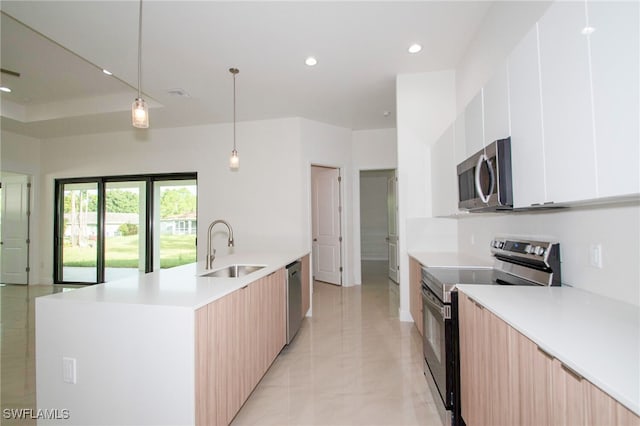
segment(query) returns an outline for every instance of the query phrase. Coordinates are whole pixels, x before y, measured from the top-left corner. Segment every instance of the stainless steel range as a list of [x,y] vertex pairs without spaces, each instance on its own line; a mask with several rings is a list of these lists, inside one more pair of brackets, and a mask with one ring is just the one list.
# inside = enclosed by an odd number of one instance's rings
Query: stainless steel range
[[423,316],[425,375],[431,375],[442,402],[440,413],[445,425],[462,425],[460,414],[459,350],[457,303],[457,293],[455,289],[457,284],[500,285],[559,286],[561,282],[560,267],[560,244],[550,241],[537,241],[518,238],[503,237],[492,240],[490,244],[494,260],[494,268],[423,268],[422,275]]

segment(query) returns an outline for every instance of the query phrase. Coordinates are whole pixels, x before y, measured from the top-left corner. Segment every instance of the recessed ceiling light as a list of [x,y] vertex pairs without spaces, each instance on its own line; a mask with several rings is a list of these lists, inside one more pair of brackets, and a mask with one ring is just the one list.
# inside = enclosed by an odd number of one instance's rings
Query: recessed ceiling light
[[317,61],[315,57],[309,56],[311,57],[306,58],[305,63],[308,66],[315,66],[317,63]]
[[422,50],[422,46],[420,44],[414,43],[416,44],[412,44],[408,49],[408,52],[414,54],[412,53],[417,53],[421,51]]
[[585,26],[581,31],[582,34],[584,35],[588,35],[592,34],[595,30],[595,28],[590,26]]
[[0,86],[0,91],[7,93],[11,93],[13,91],[9,88],[4,86]]
[[113,74],[113,73],[106,69],[102,69],[102,72],[107,75],[110,76],[114,75]]

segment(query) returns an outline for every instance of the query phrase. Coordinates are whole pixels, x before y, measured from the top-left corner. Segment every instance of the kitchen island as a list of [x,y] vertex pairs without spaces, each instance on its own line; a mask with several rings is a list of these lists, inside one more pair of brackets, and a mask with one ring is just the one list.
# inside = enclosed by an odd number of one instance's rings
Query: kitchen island
[[[216,259],[212,269],[216,270],[232,264],[250,264],[265,265],[262,269],[240,278],[205,278],[204,261],[36,299],[36,365],[37,409],[42,410],[68,410],[68,419],[41,419],[38,424],[134,424],[139,425],[228,423],[284,345],[285,315],[284,265],[301,258],[308,263],[308,250],[271,253],[238,253]],[[215,419],[220,405],[229,406],[222,418]],[[229,388],[229,400],[219,400]],[[254,360],[246,354],[257,354]]]

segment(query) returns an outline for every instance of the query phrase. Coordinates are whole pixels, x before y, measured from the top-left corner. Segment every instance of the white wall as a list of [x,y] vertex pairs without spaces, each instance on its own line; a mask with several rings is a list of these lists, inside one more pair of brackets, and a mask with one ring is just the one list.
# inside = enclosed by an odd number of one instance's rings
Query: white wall
[[[489,242],[493,236],[501,234],[532,236],[547,236],[560,242],[562,282],[575,287],[633,304],[640,305],[640,233],[640,205],[631,203],[610,206],[573,208],[547,213],[516,213],[497,215],[474,215],[459,221],[459,243],[460,251],[489,257]],[[590,245],[600,244],[602,248],[602,269],[594,267],[589,264]],[[471,244],[472,236],[476,244]]]
[[42,203],[40,178],[41,148],[41,140],[5,131],[1,131],[0,136],[0,171],[18,173],[32,176],[31,185],[30,250],[30,263],[29,284],[41,284],[40,267],[41,263],[40,248],[41,244],[40,229],[41,207]]
[[360,171],[367,170],[389,170],[397,168],[397,133],[396,128],[390,129],[362,130],[352,132],[353,182],[353,221],[354,225],[353,234],[354,284],[361,284],[361,246],[360,223]]
[[415,222],[414,218],[431,217],[431,194],[429,146],[438,138],[455,118],[455,74],[452,70],[428,73],[401,75],[397,76],[396,87],[398,150],[398,188],[399,206],[398,219],[399,231],[400,307],[399,318],[404,321],[413,321],[409,312],[409,298],[408,251],[414,248],[408,244],[410,235],[420,232],[421,222]]
[[[198,172],[198,259],[204,259],[207,226],[213,220],[220,218],[229,220],[234,230],[237,251],[310,247],[309,238],[303,231],[307,223],[305,205],[308,186],[304,184],[299,164],[301,156],[299,118],[286,119],[237,123],[237,141],[240,158],[240,170],[233,172],[228,167],[228,160],[232,146],[232,125],[226,124],[166,129],[151,129],[145,132],[136,131],[78,136],[47,140],[42,142],[42,203],[41,236],[42,278],[50,283],[52,278],[53,194],[54,178],[170,172]],[[227,253],[226,236],[220,232],[215,234],[214,243],[219,255]]]

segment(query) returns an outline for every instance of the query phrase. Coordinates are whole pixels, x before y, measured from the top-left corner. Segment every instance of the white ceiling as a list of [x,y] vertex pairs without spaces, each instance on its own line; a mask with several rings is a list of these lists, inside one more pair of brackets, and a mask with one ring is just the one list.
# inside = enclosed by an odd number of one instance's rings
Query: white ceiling
[[[142,86],[145,98],[152,103],[150,118],[152,128],[172,127],[232,121],[232,77],[227,69],[233,66],[240,69],[237,79],[238,121],[298,116],[354,129],[386,128],[395,126],[395,75],[455,68],[492,3],[476,1],[370,2],[170,1],[146,0],[143,4],[143,63]],[[130,104],[136,96],[138,1],[6,1],[2,0],[1,67],[21,72],[20,79],[2,74],[2,84],[13,88],[12,94],[2,94],[2,128],[40,138],[130,129]],[[406,50],[413,42],[423,44],[422,53],[411,55]],[[178,88],[185,90],[191,97],[172,97],[167,91]],[[318,66],[308,68],[303,61],[310,54],[318,59]],[[113,72],[113,78],[101,73],[103,67]]]

